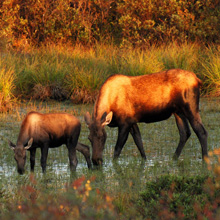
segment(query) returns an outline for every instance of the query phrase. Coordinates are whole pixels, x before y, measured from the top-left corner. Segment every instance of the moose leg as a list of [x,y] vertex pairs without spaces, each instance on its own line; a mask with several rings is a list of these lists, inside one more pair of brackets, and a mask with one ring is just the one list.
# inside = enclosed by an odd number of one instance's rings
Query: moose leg
[[131,128],[130,132],[133,138],[135,143],[138,148],[143,159],[146,159],[145,150],[144,152],[143,144],[139,128],[137,124],[134,124]]
[[115,148],[114,155],[114,159],[118,158],[119,157],[123,147],[127,140],[130,129],[130,126],[125,126],[125,125],[123,126],[118,128],[118,137]]
[[76,154],[76,148],[77,142],[75,141],[71,141],[73,140],[67,142],[68,154],[69,159],[70,167],[71,172],[75,171],[77,166],[78,162]]
[[76,150],[83,154],[84,158],[85,157],[87,164],[88,168],[90,169],[92,166],[90,156],[90,151],[88,146],[78,142],[76,148]]
[[176,121],[177,126],[179,131],[180,136],[180,140],[177,148],[173,157],[174,159],[178,159],[178,158],[180,155],[184,146],[185,146],[186,141],[187,141],[191,134],[191,133],[188,122],[185,116],[181,115],[174,114]]
[[34,149],[30,149],[30,162],[31,172],[34,172],[35,162],[35,160],[36,148],[32,148]]
[[208,156],[207,147],[207,143],[208,133],[204,127],[201,120],[199,113],[196,113],[195,117],[191,117],[189,120],[190,123],[200,142],[202,150],[202,156],[204,160],[204,157]]
[[46,169],[46,164],[48,153],[48,146],[49,145],[45,144],[41,147],[41,165],[43,173],[45,173]]

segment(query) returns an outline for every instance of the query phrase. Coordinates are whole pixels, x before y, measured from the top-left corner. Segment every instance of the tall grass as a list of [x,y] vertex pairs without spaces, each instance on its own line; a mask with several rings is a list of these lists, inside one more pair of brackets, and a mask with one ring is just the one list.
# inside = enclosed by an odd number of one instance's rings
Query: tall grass
[[15,98],[13,94],[15,87],[15,75],[13,71],[14,70],[8,69],[8,70],[3,67],[0,64],[0,112],[8,111],[9,110],[13,107],[13,103],[15,102]]
[[214,96],[220,96],[220,46],[216,48],[209,47],[207,50],[207,54],[201,62],[201,64],[203,68],[203,79],[205,88],[207,92],[207,94]]
[[152,73],[174,68],[179,68],[195,72],[204,82],[204,90],[209,94],[219,95],[218,89],[219,83],[219,47],[217,46],[206,48],[194,43],[184,43],[180,45],[174,42],[168,45],[158,46],[152,46],[145,50],[137,48],[130,49],[126,48],[120,48],[111,44],[96,44],[89,48],[78,45],[74,46],[66,45],[49,45],[22,52],[17,52],[7,51],[1,54],[2,65],[7,69],[11,69],[16,77],[15,92],[16,96],[45,100],[50,98],[59,100],[70,99],[76,103],[89,103],[94,102],[97,93],[101,85],[110,75],[119,73],[132,76]]
[[193,43],[184,43],[180,45],[174,42],[168,45],[161,46],[158,51],[157,57],[159,57],[159,59],[163,64],[165,69],[167,69],[178,68],[195,72],[198,72],[199,50],[200,52],[201,47],[197,44]]

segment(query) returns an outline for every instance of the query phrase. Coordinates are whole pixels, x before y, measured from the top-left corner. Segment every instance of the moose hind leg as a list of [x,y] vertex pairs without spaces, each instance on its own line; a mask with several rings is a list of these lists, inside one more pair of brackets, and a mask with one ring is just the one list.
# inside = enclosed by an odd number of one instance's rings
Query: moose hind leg
[[203,160],[207,155],[208,157],[207,147],[207,143],[208,133],[204,127],[201,120],[199,113],[197,113],[194,118],[193,116],[189,121],[200,142],[202,150],[202,154]]
[[140,153],[143,159],[146,159],[145,150],[144,152],[143,144],[139,128],[137,124],[134,124],[131,128],[130,132],[133,138],[136,145],[137,146]]
[[184,146],[191,134],[191,133],[188,122],[185,116],[181,115],[174,114],[176,121],[177,126],[179,131],[180,136],[180,140],[177,148],[175,152],[173,158],[177,160],[180,155]]

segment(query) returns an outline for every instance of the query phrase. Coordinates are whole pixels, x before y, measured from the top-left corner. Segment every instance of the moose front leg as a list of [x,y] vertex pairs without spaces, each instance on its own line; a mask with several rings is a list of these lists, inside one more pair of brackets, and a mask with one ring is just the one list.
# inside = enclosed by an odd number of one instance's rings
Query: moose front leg
[[134,124],[131,128],[130,132],[133,138],[136,145],[137,146],[140,153],[143,159],[146,159],[145,150],[144,152],[143,144],[139,128],[137,124]]
[[47,144],[43,144],[45,145],[41,147],[41,165],[43,173],[45,173],[46,169],[46,164],[48,153],[48,145]]
[[122,150],[127,140],[130,129],[130,126],[126,125],[119,127],[118,130],[118,137],[115,148],[114,155],[114,159],[117,159],[119,157]]
[[30,164],[31,172],[34,172],[35,162],[35,160],[36,148],[32,148],[34,149],[30,149]]

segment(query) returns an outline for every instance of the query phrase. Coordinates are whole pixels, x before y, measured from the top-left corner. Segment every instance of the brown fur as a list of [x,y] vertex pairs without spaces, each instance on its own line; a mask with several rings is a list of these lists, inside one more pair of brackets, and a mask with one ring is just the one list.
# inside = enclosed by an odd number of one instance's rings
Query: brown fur
[[[127,139],[128,132],[131,132],[138,147],[141,152],[142,157],[145,157],[142,147],[142,143],[137,124],[139,122],[147,122],[145,123],[155,122],[167,119],[173,114],[182,118],[181,121],[189,121],[202,143],[203,156],[207,156],[207,133],[202,124],[198,110],[199,106],[199,88],[201,84],[201,80],[197,78],[195,74],[191,72],[178,69],[174,69],[166,71],[147,75],[131,77],[132,76],[114,75],[107,79],[101,88],[94,107],[93,121],[90,120],[89,126],[92,124],[97,126],[94,130],[100,129],[100,124],[104,114],[108,115],[109,112],[113,112],[113,117],[111,121],[108,125],[110,126],[119,127],[119,134],[117,143],[115,149],[115,157],[118,157]],[[186,123],[180,128],[181,142],[183,138],[182,133],[189,133]],[[93,151],[100,151],[97,146],[93,144]],[[94,131],[90,130],[90,136],[95,137]],[[179,145],[178,149],[182,148],[183,143]],[[93,159],[94,161],[96,156],[93,153]],[[179,151],[175,153],[179,157]],[[181,122],[177,122],[178,127]],[[101,155],[99,159],[103,159]],[[137,127],[134,130],[133,126]]]
[[[81,126],[80,121],[75,117],[69,114],[62,113],[50,114],[43,114],[36,112],[29,112],[26,116],[22,123],[16,145],[10,142],[9,143],[10,146],[13,147],[15,154],[15,158],[17,162],[18,172],[22,174],[24,172],[24,168],[26,156],[26,150],[29,149],[30,153],[31,170],[34,171],[35,160],[35,156],[36,148],[41,148],[41,164],[43,172],[45,171],[46,167],[46,162],[48,153],[48,149],[61,146],[62,144],[66,144],[69,152],[69,156],[70,166],[71,170],[75,170],[77,165],[76,150],[80,151],[84,155],[87,162],[89,168],[91,167],[89,147],[80,143],[77,144],[80,132]],[[31,145],[31,140],[34,142]]]

